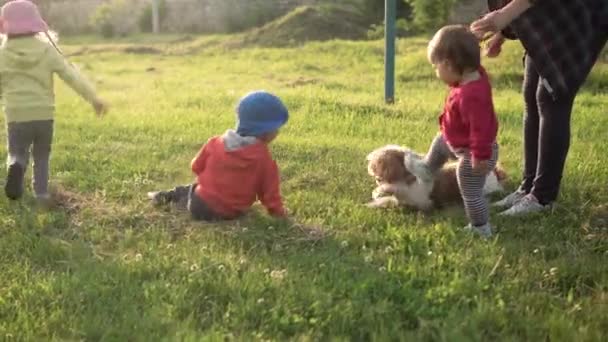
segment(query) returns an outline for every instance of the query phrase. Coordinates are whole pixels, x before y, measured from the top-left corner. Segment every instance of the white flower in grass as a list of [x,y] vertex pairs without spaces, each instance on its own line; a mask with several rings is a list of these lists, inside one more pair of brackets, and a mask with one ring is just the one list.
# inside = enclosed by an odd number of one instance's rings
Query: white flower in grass
[[270,273],[270,269],[269,268],[265,268],[263,271],[264,274],[266,274]]
[[199,266],[196,264],[192,264],[190,267],[190,271],[194,272],[198,270],[199,270]]
[[361,249],[363,250],[361,251],[366,251],[367,249],[367,248],[364,244]]
[[282,280],[286,277],[287,273],[287,270],[285,269],[281,269],[283,270],[274,270],[270,273],[270,277],[275,280]]
[[540,250],[537,248],[533,250],[533,254],[538,254]]
[[430,256],[434,253],[433,252],[429,250],[427,253],[428,256]]
[[242,256],[239,260],[239,265],[245,265],[247,263],[247,259],[243,257]]
[[245,233],[250,229],[247,227],[243,227],[242,230],[243,233]]
[[379,271],[382,272],[386,272],[387,268],[386,270],[386,267],[382,266],[380,268],[379,266]]
[[218,267],[219,272],[220,271],[224,271],[225,270],[225,266],[222,264],[221,263]]
[[142,260],[143,259],[143,255],[141,253],[137,253],[135,256],[135,261],[139,261],[138,262]]
[[265,300],[262,296],[262,298],[260,298],[257,300],[257,304],[262,304],[266,301]]
[[273,226],[269,226],[266,228],[270,231],[273,231],[275,228]]
[[348,241],[344,240],[341,242],[341,247],[343,248],[347,248],[349,245]]
[[385,249],[385,253],[389,254],[392,253],[393,249],[391,246],[387,246]]
[[364,261],[367,263],[371,263],[373,260],[373,256],[371,255],[367,255],[366,257],[365,255]]
[[549,271],[550,275],[555,276],[558,272],[558,268],[556,267],[551,267]]

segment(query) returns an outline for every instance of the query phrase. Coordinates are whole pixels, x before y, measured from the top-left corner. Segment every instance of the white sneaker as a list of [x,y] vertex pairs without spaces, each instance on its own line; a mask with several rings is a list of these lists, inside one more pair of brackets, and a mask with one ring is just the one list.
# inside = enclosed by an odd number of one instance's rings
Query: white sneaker
[[492,228],[490,224],[486,223],[485,225],[479,226],[474,226],[470,224],[463,229],[467,231],[477,234],[481,237],[485,239],[490,238],[492,235]]
[[494,203],[491,205],[494,207],[510,208],[511,207],[520,201],[525,197],[526,197],[526,193],[524,191],[518,190],[510,194],[501,200]]
[[509,209],[499,214],[499,215],[504,216],[513,216],[524,215],[536,212],[540,212],[551,208],[551,204],[544,205],[539,202],[537,198],[532,194],[528,194],[515,204]]

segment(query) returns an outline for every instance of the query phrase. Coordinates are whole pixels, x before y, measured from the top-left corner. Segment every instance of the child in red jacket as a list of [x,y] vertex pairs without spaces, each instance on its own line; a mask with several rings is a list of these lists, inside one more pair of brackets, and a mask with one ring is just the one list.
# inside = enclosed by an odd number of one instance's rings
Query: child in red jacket
[[179,186],[171,190],[148,193],[148,197],[156,204],[186,202],[193,219],[209,221],[236,218],[245,213],[256,200],[260,200],[271,215],[279,217],[286,216],[280,192],[280,182],[278,168],[271,156],[268,146],[277,136],[280,128],[288,121],[288,110],[278,97],[263,91],[256,91],[248,94],[241,99],[237,107],[238,124],[236,130],[228,130],[223,135],[211,138],[202,148],[193,160],[191,166],[196,178],[196,183],[188,186]]
[[440,169],[448,159],[454,158],[460,160],[457,171],[458,183],[470,224],[467,228],[485,237],[491,236],[492,232],[488,219],[488,206],[483,191],[487,173],[495,168],[498,154],[498,145],[496,141],[498,125],[493,105],[491,86],[487,75],[480,62],[480,47],[477,39],[465,26],[451,25],[443,28],[435,34],[428,47],[428,59],[436,70],[437,77],[450,86],[450,90],[443,111],[439,119],[440,133],[434,140],[424,160],[406,158],[406,165],[415,175],[424,180],[432,182],[434,172]]

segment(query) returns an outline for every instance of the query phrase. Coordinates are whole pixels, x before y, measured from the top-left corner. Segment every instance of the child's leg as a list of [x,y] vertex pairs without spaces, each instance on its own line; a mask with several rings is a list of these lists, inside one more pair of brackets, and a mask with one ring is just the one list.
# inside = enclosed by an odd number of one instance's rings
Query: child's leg
[[404,161],[407,168],[412,174],[424,182],[432,182],[434,173],[440,169],[450,158],[455,158],[454,154],[450,150],[442,135],[443,134],[438,134],[433,141],[426,156],[422,159],[415,157],[411,154],[406,156]]
[[446,142],[442,134],[438,134],[434,139],[425,157],[425,162],[432,173],[433,173],[442,168],[445,163],[451,158],[456,158],[452,152]]
[[8,123],[7,128],[8,151],[7,162],[8,169],[5,187],[5,192],[7,197],[13,200],[19,199],[22,195],[24,190],[23,179],[29,160],[29,151],[33,135],[28,121],[23,123]]
[[39,121],[35,123],[35,135],[33,141],[32,153],[33,161],[33,175],[32,182],[36,198],[45,199],[49,198],[48,186],[49,172],[49,164],[53,134],[53,120],[47,121]]
[[[486,180],[487,174],[479,175],[475,174],[472,169],[471,155],[468,152],[458,159],[460,159],[457,170],[458,183],[463,200],[467,216],[473,226],[480,227],[487,224],[489,216],[487,202],[483,194],[483,190]],[[491,158],[488,162],[488,169],[491,170],[495,169],[498,153],[498,145],[494,144]]]
[[191,214],[193,219],[201,221],[214,221],[222,219],[209,208],[209,207],[195,192],[197,185],[198,184],[194,184],[189,187],[188,202],[187,207]]
[[181,203],[186,204],[188,200],[191,185],[187,185],[183,186],[178,186],[170,190],[163,191],[149,192],[148,196],[155,204],[160,205],[172,203],[180,204]]

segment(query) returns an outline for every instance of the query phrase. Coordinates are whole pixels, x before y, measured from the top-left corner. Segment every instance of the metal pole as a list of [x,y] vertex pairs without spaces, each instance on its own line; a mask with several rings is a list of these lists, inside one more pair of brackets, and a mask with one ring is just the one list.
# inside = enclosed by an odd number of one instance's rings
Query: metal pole
[[395,76],[395,38],[396,4],[396,0],[385,0],[385,99],[386,103],[394,103]]
[[161,0],[152,0],[152,19],[153,33],[158,34],[159,32],[159,1]]

